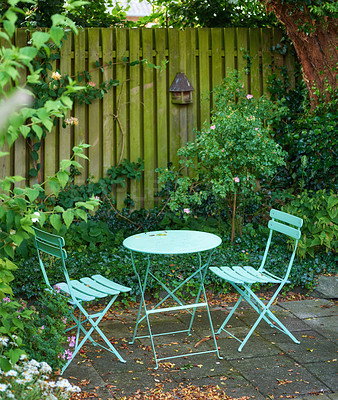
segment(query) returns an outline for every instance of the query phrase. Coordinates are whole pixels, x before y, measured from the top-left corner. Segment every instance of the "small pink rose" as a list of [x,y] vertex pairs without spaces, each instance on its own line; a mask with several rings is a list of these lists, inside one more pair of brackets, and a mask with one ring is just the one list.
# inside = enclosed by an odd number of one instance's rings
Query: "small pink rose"
[[184,208],[183,212],[187,214],[191,214],[189,213],[191,212],[189,208]]
[[95,87],[96,85],[94,82],[90,81],[89,83],[88,81],[88,86]]
[[210,129],[215,130],[216,128],[215,124],[214,126],[213,124],[210,128]]
[[240,181],[239,177],[235,177],[234,180],[236,183],[239,183]]
[[257,131],[259,128],[256,127],[255,130]]
[[254,98],[253,97],[253,95],[249,94],[245,97],[248,99]]

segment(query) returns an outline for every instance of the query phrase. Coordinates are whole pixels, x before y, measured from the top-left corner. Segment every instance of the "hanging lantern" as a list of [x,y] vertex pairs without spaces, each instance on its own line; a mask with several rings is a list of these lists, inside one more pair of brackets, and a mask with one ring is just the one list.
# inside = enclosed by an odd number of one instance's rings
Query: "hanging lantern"
[[192,92],[194,89],[184,73],[177,73],[177,74],[172,84],[169,89],[169,92],[173,93],[172,94],[172,103],[185,105],[183,104],[188,104],[192,103]]

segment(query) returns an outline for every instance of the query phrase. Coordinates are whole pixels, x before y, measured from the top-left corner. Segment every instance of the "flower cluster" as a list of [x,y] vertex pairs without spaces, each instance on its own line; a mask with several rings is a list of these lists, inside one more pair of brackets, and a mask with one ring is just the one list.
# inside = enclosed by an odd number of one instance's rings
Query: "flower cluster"
[[69,117],[71,118],[67,118],[65,121],[67,125],[78,125],[79,123],[79,122],[78,118],[74,117]]
[[79,393],[81,388],[71,385],[68,380],[60,378],[55,381],[49,379],[53,369],[45,362],[38,362],[34,359],[29,361],[25,355],[23,355],[18,363],[13,366],[11,370],[5,372],[0,369],[0,396],[2,400],[22,398],[33,398],[30,396],[34,393],[35,398],[44,399],[69,399],[73,393]]

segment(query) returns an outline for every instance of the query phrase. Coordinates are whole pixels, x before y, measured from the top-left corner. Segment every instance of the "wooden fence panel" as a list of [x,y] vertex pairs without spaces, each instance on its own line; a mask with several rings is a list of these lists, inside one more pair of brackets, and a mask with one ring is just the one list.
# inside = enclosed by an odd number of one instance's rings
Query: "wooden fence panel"
[[[181,31],[173,29],[154,29],[90,28],[79,32],[77,36],[69,35],[69,40],[65,40],[60,52],[61,59],[53,64],[53,70],[76,77],[85,70],[90,71],[96,87],[110,79],[118,80],[120,84],[112,89],[100,100],[96,100],[89,106],[75,104],[67,116],[75,116],[79,121],[79,125],[63,128],[59,123],[43,142],[40,153],[42,164],[41,178],[55,173],[59,166],[59,161],[72,155],[72,145],[87,142],[91,146],[88,151],[90,162],[79,160],[84,167],[81,175],[75,178],[76,184],[83,184],[91,175],[96,180],[103,176],[111,165],[115,166],[125,158],[135,163],[139,157],[146,162],[142,182],[130,181],[125,188],[114,188],[113,193],[118,208],[123,207],[126,194],[130,193],[136,207],[152,207],[156,201],[154,195],[158,189],[155,170],[158,166],[166,168],[169,162],[178,165],[177,149],[189,141],[195,140],[194,129],[201,129],[204,123],[209,124],[213,103],[209,93],[232,70],[236,68],[242,73],[245,88],[256,97],[268,93],[268,76],[286,66],[290,77],[294,77],[295,61],[291,52],[272,51],[281,39],[281,32],[276,29],[219,28],[189,29]],[[11,156],[0,159],[1,177],[11,174],[22,175],[28,178],[30,165],[30,150],[27,144],[21,137],[10,150]],[[193,104],[183,105],[173,104],[169,88],[178,72],[184,72],[194,88],[192,95]],[[131,67],[127,61],[144,60],[159,65],[166,60],[168,65],[164,71],[151,68],[143,63]],[[25,30],[17,30],[15,37],[16,44],[24,46],[27,40]],[[96,60],[104,67],[97,69]],[[80,84],[86,84],[85,78]]]

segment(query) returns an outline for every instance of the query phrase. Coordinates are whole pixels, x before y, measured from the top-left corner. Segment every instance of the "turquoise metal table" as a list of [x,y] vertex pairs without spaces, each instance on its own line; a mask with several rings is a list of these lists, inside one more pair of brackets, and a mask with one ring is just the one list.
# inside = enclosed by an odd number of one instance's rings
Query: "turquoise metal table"
[[[132,340],[130,344],[134,343],[135,339],[150,338],[152,348],[157,370],[159,361],[180,357],[208,353],[215,353],[221,359],[218,349],[204,286],[204,279],[207,272],[214,249],[221,244],[221,239],[216,235],[204,232],[184,230],[168,230],[143,233],[131,236],[124,240],[123,245],[130,250],[132,263],[134,270],[138,280],[141,292],[141,300],[133,336]],[[158,358],[156,354],[154,343],[154,337],[164,335],[187,332],[190,336],[196,310],[196,308],[206,307],[207,312],[215,349],[206,351],[183,354],[167,357]],[[154,275],[151,260],[153,255],[183,255],[186,254],[197,254],[198,263],[191,271],[189,276],[185,277],[174,289],[170,288]],[[182,310],[187,310],[191,315],[190,323],[188,329],[179,331],[174,331],[157,334],[152,333],[151,325],[149,319],[152,314]],[[165,291],[166,294],[164,298],[151,308],[147,308],[144,296],[147,288],[147,284],[150,278],[155,279]],[[196,297],[193,303],[183,303],[176,293],[177,291],[194,278],[199,280],[199,285]],[[146,256],[146,268],[136,267],[135,253],[141,253]],[[139,325],[145,318],[150,335],[136,336]],[[174,301],[177,305],[166,307],[161,307],[167,300]],[[203,264],[201,253],[205,252],[205,261]],[[204,301],[201,300],[202,293],[204,297]],[[171,272],[168,265],[168,273]]]

